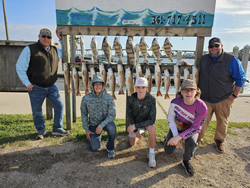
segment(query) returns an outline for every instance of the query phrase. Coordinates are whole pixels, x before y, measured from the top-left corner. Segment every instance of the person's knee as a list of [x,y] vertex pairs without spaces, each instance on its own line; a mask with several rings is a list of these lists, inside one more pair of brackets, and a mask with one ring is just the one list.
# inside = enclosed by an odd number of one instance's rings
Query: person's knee
[[107,130],[108,134],[115,135],[116,133],[116,124],[115,126],[114,122],[112,122],[107,125]]
[[139,139],[137,138],[135,138],[129,137],[129,142],[130,146],[134,146]]
[[174,152],[175,148],[176,147],[172,146],[164,145],[164,149],[166,154],[172,154]]
[[94,143],[90,142],[90,149],[93,151],[97,151],[100,147],[101,146],[100,143]]

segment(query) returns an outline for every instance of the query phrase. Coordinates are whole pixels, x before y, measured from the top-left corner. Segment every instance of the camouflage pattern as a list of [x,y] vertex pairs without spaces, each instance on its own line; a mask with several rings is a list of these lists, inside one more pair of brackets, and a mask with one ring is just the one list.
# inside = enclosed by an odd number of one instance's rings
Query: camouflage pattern
[[156,101],[154,97],[150,94],[147,91],[146,94],[145,98],[140,100],[140,99],[137,98],[137,93],[132,94],[129,98],[128,96],[127,109],[127,111],[130,123],[130,125],[136,124],[135,125],[135,127],[138,128],[142,128],[147,126],[152,125],[155,123],[156,115]]
[[97,82],[101,82],[104,86],[104,82],[101,77],[97,76],[96,75],[93,79],[91,86],[91,93],[88,94],[83,97],[81,103],[80,110],[81,108],[81,116],[83,127],[87,133],[89,131],[89,127],[87,126],[96,126],[100,125],[103,129],[108,123],[113,122],[116,116],[116,112],[115,105],[113,97],[109,94],[105,93],[104,90],[105,89],[103,86],[101,93],[97,96],[96,96],[94,91],[93,84]]

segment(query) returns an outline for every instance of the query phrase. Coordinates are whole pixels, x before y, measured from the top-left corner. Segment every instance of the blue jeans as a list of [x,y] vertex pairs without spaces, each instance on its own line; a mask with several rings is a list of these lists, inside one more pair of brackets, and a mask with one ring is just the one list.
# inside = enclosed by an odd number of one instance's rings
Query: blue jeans
[[51,102],[54,109],[54,120],[53,129],[62,129],[63,125],[63,120],[64,104],[59,93],[59,89],[54,85],[50,86],[46,88],[35,85],[34,84],[33,90],[28,92],[30,99],[34,123],[37,131],[45,130],[45,128],[44,121],[45,123],[44,117],[42,113],[42,105],[44,101],[45,97],[47,97]]
[[[106,125],[103,129],[105,131],[107,131],[108,137],[108,141],[106,146],[108,150],[114,150],[114,141],[116,137],[116,126],[114,122],[110,122],[110,123]],[[96,135],[95,131],[97,127],[98,126],[89,126],[89,130],[95,134],[90,134],[91,141],[89,141],[90,147],[90,148],[92,151],[96,151],[100,148],[101,144],[102,132],[101,134],[97,134]]]
[[[186,161],[190,161],[192,157],[193,156],[198,144],[197,141],[198,137],[198,133],[196,134],[195,134],[191,137],[187,138],[185,141],[185,148],[183,156],[183,160]],[[164,142],[164,149],[167,154],[171,154],[175,151],[176,147],[176,146],[167,145],[167,143],[173,136],[172,132],[170,129],[169,132]],[[180,131],[179,133],[181,133]]]

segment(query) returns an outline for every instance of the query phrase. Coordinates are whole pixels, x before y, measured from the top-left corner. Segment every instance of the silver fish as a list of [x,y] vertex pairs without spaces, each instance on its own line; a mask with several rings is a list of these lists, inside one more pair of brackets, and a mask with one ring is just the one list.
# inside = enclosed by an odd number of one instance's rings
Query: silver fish
[[96,75],[96,73],[94,67],[91,67],[90,72],[91,82]]
[[72,93],[73,92],[71,88],[71,80],[69,68],[68,63],[63,63],[64,71],[64,75],[65,83],[68,89],[67,91],[68,93]]
[[76,96],[81,96],[80,91],[80,80],[77,69],[75,68],[77,67],[73,67],[72,72],[73,80],[74,84],[74,88],[78,91],[76,91]]
[[88,94],[89,92],[88,88],[89,86],[89,76],[87,67],[85,63],[83,61],[82,66],[82,78],[83,84],[85,88],[85,94]]
[[143,76],[142,73],[141,65],[139,64],[137,64],[136,67],[136,78],[142,77]]
[[130,67],[126,68],[125,75],[126,73],[126,89],[128,93],[128,96],[131,96],[134,92],[134,82],[132,74],[130,68],[128,68]]
[[157,62],[160,66],[161,62],[160,57],[161,57],[160,48],[157,38],[154,38],[152,44],[151,48],[149,49],[152,50],[154,57],[157,58]]
[[97,62],[98,51],[98,47],[97,42],[95,37],[93,37],[91,41],[90,48],[91,46],[92,51],[92,55],[94,58],[94,62]]
[[118,84],[120,88],[119,91],[119,95],[122,94],[124,94],[123,88],[125,84],[125,78],[123,66],[121,64],[117,64],[118,74],[117,72],[118,76]]
[[123,55],[122,50],[122,46],[118,37],[115,37],[113,44],[113,49],[115,49],[115,52],[118,58],[119,58],[118,63],[118,64],[122,64],[122,59],[121,59]]
[[190,79],[190,73],[187,67],[186,69],[185,67],[184,72],[184,80],[189,79]]
[[180,78],[180,71],[178,65],[176,65],[178,64],[174,65],[174,84],[176,91],[176,97],[178,94],[181,83]]
[[148,82],[148,93],[151,93],[152,85],[153,87],[152,80],[152,76],[151,72],[149,68],[147,68],[146,71],[145,79],[146,78]]
[[108,78],[109,82],[110,90],[112,94],[112,97],[116,100],[115,92],[116,90],[116,79],[114,74],[112,68],[109,68],[108,71]]
[[161,71],[160,67],[158,63],[156,63],[155,68],[155,83],[157,90],[157,96],[162,96],[160,89],[162,85],[162,80]]
[[169,92],[171,86],[171,82],[170,75],[168,69],[165,69],[164,72],[164,89],[166,92],[164,99],[170,99],[168,92]]
[[192,78],[195,82],[197,85],[198,87],[199,77],[199,72],[197,67],[195,66],[197,65],[193,65],[192,68]]
[[136,50],[132,40],[130,37],[128,37],[126,45],[126,50],[129,61],[128,63],[132,65],[133,65],[133,70],[135,70],[136,62]]
[[110,67],[111,63],[111,58],[112,56],[111,51],[111,47],[109,43],[108,38],[109,37],[105,36],[102,43],[102,49],[104,52],[104,53],[109,65],[108,67]]
[[148,52],[147,48],[149,48],[144,37],[143,36],[140,40],[139,47],[140,50],[142,55],[144,58],[144,59],[142,63],[144,63],[148,64],[147,55],[148,57]]
[[171,57],[173,54],[171,50],[172,46],[173,47],[169,39],[170,38],[166,38],[162,47],[162,50],[163,48],[165,52],[167,57],[169,58],[169,62],[173,62],[172,58]]
[[84,39],[81,35],[80,37],[80,41],[81,53],[82,56],[81,59],[84,60],[85,52],[85,46]]
[[[103,64],[99,64],[99,67],[100,75],[102,78],[104,82],[104,88],[105,88],[106,88],[107,82],[107,73],[105,68]],[[103,91],[107,92],[106,89],[103,89],[105,90]]]

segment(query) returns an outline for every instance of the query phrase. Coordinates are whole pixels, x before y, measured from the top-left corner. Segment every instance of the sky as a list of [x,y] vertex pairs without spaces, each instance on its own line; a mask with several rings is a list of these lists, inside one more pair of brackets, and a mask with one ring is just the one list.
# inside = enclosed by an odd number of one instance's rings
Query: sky
[[[5,0],[9,34],[10,40],[19,41],[37,41],[39,32],[41,28],[47,28],[51,30],[54,36],[55,36],[56,24],[55,0]],[[210,37],[205,37],[204,47],[204,51],[207,51],[208,41],[212,37],[217,37],[221,38],[225,51],[232,52],[234,47],[237,46],[241,49],[250,44],[250,0],[216,0],[214,23],[212,30],[212,36]],[[196,47],[196,37],[169,37],[173,46],[172,50],[190,50],[194,51]],[[2,0],[1,0],[0,9],[0,40],[6,40],[5,24],[4,17]],[[83,36],[85,40],[85,47],[86,49],[90,48],[89,43],[93,36]],[[104,36],[96,36],[98,45],[98,48],[101,48],[101,44]],[[150,47],[154,37],[145,37],[148,45]],[[127,37],[120,37],[121,43],[124,49]],[[162,46],[166,37],[158,37],[159,44]],[[140,37],[134,37],[134,44],[139,43]],[[109,36],[109,41],[112,47],[114,36]],[[59,40],[55,37],[55,42]]]

